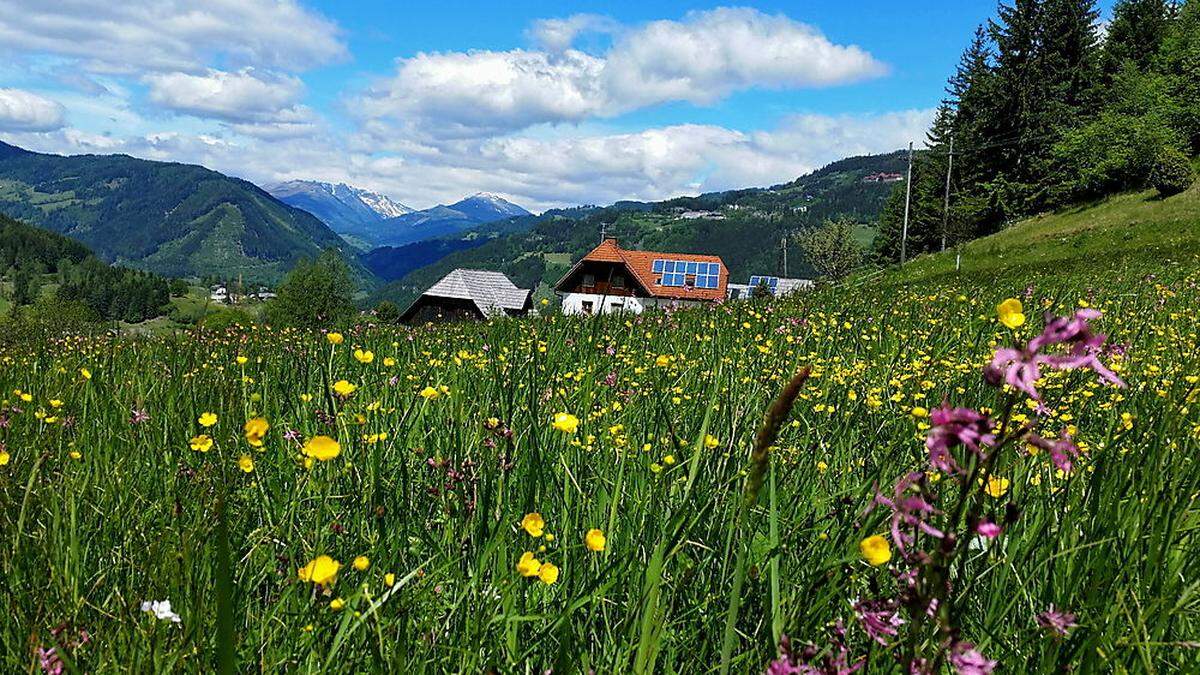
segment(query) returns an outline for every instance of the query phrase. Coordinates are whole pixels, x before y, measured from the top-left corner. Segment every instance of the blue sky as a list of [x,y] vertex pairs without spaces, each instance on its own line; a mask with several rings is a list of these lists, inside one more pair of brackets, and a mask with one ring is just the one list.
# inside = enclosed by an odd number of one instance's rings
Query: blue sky
[[295,177],[337,181],[374,189],[419,209],[478,191],[496,192],[534,209],[628,198],[648,199],[784,181],[842,156],[890,150],[920,139],[961,51],[978,25],[994,13],[995,2],[765,2],[731,5],[684,2],[459,2],[416,3],[267,0],[153,0],[45,2],[38,0],[0,0],[0,139],[49,152],[123,152],[153,159],[196,162],[264,184]]

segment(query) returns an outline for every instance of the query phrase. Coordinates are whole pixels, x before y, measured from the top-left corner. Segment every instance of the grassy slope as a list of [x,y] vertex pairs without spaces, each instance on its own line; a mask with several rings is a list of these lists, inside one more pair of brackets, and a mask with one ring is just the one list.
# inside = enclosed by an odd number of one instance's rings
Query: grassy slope
[[[1131,261],[1173,261],[1193,259],[1200,249],[1200,187],[1200,182],[1184,193],[1163,200],[1153,191],[1122,194],[1096,202],[1028,219],[994,235],[973,241],[961,247],[961,272],[968,276],[988,276],[1002,273],[1015,274],[1036,269],[1076,267],[1116,267]],[[955,253],[951,252],[919,258],[894,277],[897,281],[929,282],[955,273]]]

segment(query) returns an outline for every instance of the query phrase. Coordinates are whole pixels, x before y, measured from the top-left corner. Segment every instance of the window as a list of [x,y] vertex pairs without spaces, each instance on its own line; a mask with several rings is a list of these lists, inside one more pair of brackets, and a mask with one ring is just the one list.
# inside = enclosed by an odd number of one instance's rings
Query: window
[[583,313],[588,314],[592,314],[594,309],[594,303],[591,301],[582,301],[581,306]]
[[595,278],[593,274],[584,274],[583,279],[583,287],[591,287],[595,285]]
[[611,284],[613,288],[623,289],[625,286],[625,279],[623,275],[614,275]]

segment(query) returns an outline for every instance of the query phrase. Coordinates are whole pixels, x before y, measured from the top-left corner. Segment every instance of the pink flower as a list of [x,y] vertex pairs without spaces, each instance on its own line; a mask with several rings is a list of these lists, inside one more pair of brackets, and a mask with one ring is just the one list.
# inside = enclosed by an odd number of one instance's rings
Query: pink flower
[[997,537],[1001,533],[1002,529],[999,525],[989,520],[980,521],[976,526],[976,532],[980,535],[990,539]]
[[1035,617],[1036,623],[1041,627],[1047,630],[1053,635],[1060,637],[1065,637],[1071,629],[1077,626],[1076,620],[1076,616],[1072,613],[1056,610],[1054,606],[1050,605],[1048,609]]
[[[925,475],[921,472],[912,472],[902,477],[893,488],[893,496],[889,498],[878,492],[874,500],[867,510],[869,513],[877,504],[886,506],[892,509],[891,524],[892,539],[903,556],[907,554],[907,547],[913,543],[917,532],[921,532],[937,539],[943,539],[945,534],[925,521],[930,516],[942,513],[930,504],[925,495],[924,485]],[[912,533],[906,532],[901,528],[910,528]],[[910,492],[910,488],[916,487],[915,492]]]
[[[1069,318],[1057,317],[1048,319],[1042,333],[1030,341],[1023,349],[1001,348],[996,351],[991,362],[984,370],[985,381],[998,387],[1002,382],[1022,391],[1035,400],[1041,400],[1035,385],[1041,374],[1040,367],[1044,365],[1059,370],[1089,369],[1111,384],[1124,387],[1125,383],[1098,359],[1103,351],[1106,335],[1092,333],[1089,321],[1102,315],[1095,309],[1082,309]],[[1042,350],[1057,345],[1066,345],[1069,349],[1064,353],[1043,355]]]
[[1049,440],[1031,432],[1026,437],[1026,441],[1032,445],[1048,452],[1052,461],[1057,468],[1065,473],[1070,473],[1073,468],[1073,459],[1079,456],[1079,449],[1073,442],[1067,431],[1063,430],[1058,440]]
[[906,623],[899,615],[896,600],[868,600],[853,602],[853,609],[860,625],[870,638],[882,645],[886,646],[888,637],[895,637],[898,633],[898,627]]
[[990,675],[993,671],[997,662],[986,658],[971,643],[959,641],[952,644],[950,662],[959,675]]
[[959,473],[961,470],[949,449],[962,445],[983,456],[981,446],[990,446],[995,443],[994,424],[987,416],[968,408],[951,408],[946,402],[940,407],[930,413],[930,420],[933,426],[926,438],[926,446],[929,451],[929,460],[933,469],[951,474]]

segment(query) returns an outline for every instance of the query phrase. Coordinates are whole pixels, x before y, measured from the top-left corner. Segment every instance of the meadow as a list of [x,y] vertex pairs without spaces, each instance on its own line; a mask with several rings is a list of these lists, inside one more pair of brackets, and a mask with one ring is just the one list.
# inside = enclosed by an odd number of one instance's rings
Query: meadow
[[[1115,255],[1089,265],[1053,263],[920,280],[885,275],[776,302],[731,303],[707,309],[585,320],[555,316],[411,329],[360,325],[307,333],[248,327],[141,337],[72,337],[7,349],[0,358],[0,598],[0,668],[6,672],[292,671],[313,672],[762,672],[778,658],[783,635],[792,653],[771,672],[900,672],[902,663],[958,672],[1010,672],[1168,672],[1200,669],[1200,317],[1200,257],[1187,248],[1174,255]],[[998,348],[1026,342],[1043,331],[1044,314],[1068,317],[1083,309],[1099,311],[1090,328],[1108,337],[1100,360],[1127,385],[1120,388],[1088,370],[1045,369],[1036,384],[1041,404],[1013,387],[996,387],[981,375]],[[949,427],[936,418],[944,403],[980,411],[1011,444],[988,455],[958,448],[938,468],[926,440]],[[795,403],[775,410],[776,434],[755,438],[770,405],[792,380]],[[898,480],[937,512],[887,506]],[[943,576],[920,593],[904,592],[920,565]],[[1068,433],[1074,451],[1028,442],[1030,428],[1050,440]],[[1008,298],[1020,301],[1024,322],[996,309]],[[924,621],[912,603],[940,596]],[[919,522],[938,527],[942,539],[908,529]]]

